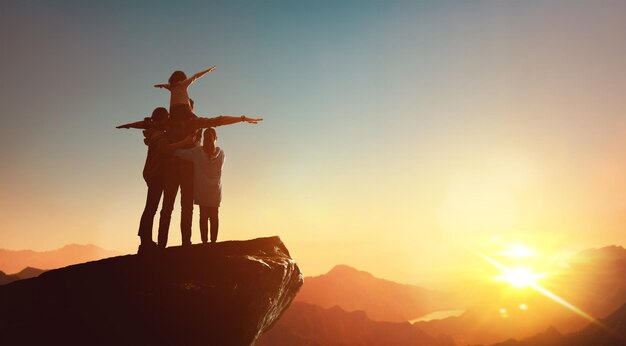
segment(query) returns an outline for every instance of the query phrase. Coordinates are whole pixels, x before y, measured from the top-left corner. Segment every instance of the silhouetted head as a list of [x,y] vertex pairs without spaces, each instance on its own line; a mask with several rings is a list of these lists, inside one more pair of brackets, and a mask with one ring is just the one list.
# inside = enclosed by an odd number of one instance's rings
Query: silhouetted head
[[151,120],[156,122],[161,121],[167,120],[169,118],[169,114],[167,109],[163,107],[158,107],[153,110],[151,117]]
[[169,85],[173,85],[177,83],[186,79],[187,79],[187,77],[185,73],[183,71],[177,70],[178,71],[174,71],[168,80]]
[[206,153],[213,153],[215,149],[215,143],[217,139],[217,134],[215,128],[207,128],[204,132],[203,146]]

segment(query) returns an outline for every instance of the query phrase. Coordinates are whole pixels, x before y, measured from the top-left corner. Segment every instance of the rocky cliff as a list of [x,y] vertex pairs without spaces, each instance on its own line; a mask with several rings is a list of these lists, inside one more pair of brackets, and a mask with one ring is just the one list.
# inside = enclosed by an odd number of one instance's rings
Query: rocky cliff
[[150,256],[127,255],[68,267],[47,272],[36,278],[19,281],[0,287],[0,333],[4,344],[75,344],[108,345],[112,344],[189,345],[250,345],[275,322],[295,297],[303,281],[299,268],[291,258],[287,249],[277,236],[252,240],[223,242],[212,245],[195,245],[187,248],[175,247]]

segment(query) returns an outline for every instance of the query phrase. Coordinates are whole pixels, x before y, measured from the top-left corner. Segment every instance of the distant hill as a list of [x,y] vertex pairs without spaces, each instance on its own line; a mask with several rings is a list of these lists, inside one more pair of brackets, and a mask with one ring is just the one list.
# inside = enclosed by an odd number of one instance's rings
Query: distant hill
[[16,281],[20,279],[19,276],[15,275],[8,275],[1,271],[0,272],[0,285],[2,285]]
[[436,337],[430,336],[408,322],[400,323],[371,321],[363,311],[348,312],[336,306],[328,309],[304,303],[294,302],[272,328],[260,337],[256,344],[258,346],[324,345],[409,345],[432,346],[454,346],[453,339],[444,336]]
[[26,279],[36,277],[43,273],[47,271],[48,270],[44,270],[36,268],[30,267],[26,267],[21,271],[16,274],[22,279]]
[[562,279],[570,283],[568,291],[563,293],[564,297],[594,316],[602,318],[612,313],[626,301],[626,249],[619,246],[608,246],[601,248],[582,251],[571,258],[568,262],[570,267],[565,273]]
[[510,339],[504,342],[491,345],[494,346],[535,346],[539,345],[544,346],[556,346],[563,345],[565,340],[565,336],[553,327],[550,327],[544,332],[538,334],[532,337],[528,338],[523,341],[517,341],[513,339]]
[[94,245],[82,245],[72,244],[56,250],[42,252],[29,250],[12,250],[0,249],[0,269],[6,273],[14,273],[28,267],[47,269],[54,269],[73,264],[81,263],[119,255],[122,253],[103,249]]
[[[338,265],[326,274],[305,278],[304,284],[294,302],[311,304],[327,309],[337,306],[346,311],[364,311],[369,320],[397,322],[410,320],[433,311],[452,309],[465,309],[465,313],[460,316],[415,323],[416,327],[430,335],[448,335],[461,344],[489,344],[513,338],[520,340],[535,335],[538,340],[559,340],[563,333],[570,333],[584,328],[589,322],[546,297],[528,289],[527,294],[522,290],[512,295],[502,288],[503,283],[485,282],[459,287],[467,299],[415,286],[401,284],[375,277],[369,273],[343,265]],[[606,317],[626,302],[626,249],[618,246],[608,246],[603,248],[586,250],[572,256],[568,261],[568,266],[545,283],[546,287],[559,296],[597,318]],[[280,321],[292,330],[299,331],[298,323],[311,323],[288,310]],[[506,319],[500,312],[506,308]],[[520,309],[522,302],[527,308]],[[288,321],[292,318],[300,318],[295,321]],[[324,320],[332,315],[325,314]]]
[[10,275],[7,275],[0,270],[0,285],[7,284],[19,280],[31,278],[36,277],[47,271],[35,268],[28,267],[18,273]]
[[367,272],[361,271],[346,265],[337,265],[327,273],[316,277],[307,277],[300,292],[296,297],[295,301],[316,305],[325,308],[337,306],[347,311],[364,311],[371,320],[378,321],[405,322],[435,311],[459,308],[452,300],[451,295],[416,286],[401,284],[391,281],[378,278]]
[[492,346],[535,346],[539,345],[546,346],[615,346],[626,345],[626,304],[625,304],[601,321],[607,329],[601,328],[594,324],[591,324],[580,331],[566,334],[562,334],[551,327],[547,331],[521,341],[509,340]]

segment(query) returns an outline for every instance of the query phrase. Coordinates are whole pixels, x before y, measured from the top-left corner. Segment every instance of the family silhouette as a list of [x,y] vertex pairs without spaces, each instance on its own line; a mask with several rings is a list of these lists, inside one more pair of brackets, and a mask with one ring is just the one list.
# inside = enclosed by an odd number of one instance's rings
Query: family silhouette
[[[144,143],[149,147],[143,172],[143,176],[148,188],[146,202],[140,221],[138,233],[140,239],[139,254],[147,253],[167,247],[171,216],[177,194],[180,187],[181,218],[180,222],[182,242],[183,247],[191,245],[192,224],[194,203],[200,207],[200,230],[202,242],[206,244],[209,240],[209,219],[210,221],[210,242],[217,242],[219,219],[218,215],[221,199],[221,173],[225,155],[222,149],[216,146],[217,134],[215,127],[243,122],[255,124],[263,120],[262,118],[251,118],[244,116],[233,116],[223,115],[211,118],[199,117],[194,113],[194,101],[189,98],[188,89],[192,82],[217,69],[213,66],[189,77],[182,71],[174,71],[166,84],[155,84],[155,87],[170,90],[170,104],[169,111],[163,107],[156,107],[150,116],[143,120],[118,126],[116,128],[133,129],[143,129]],[[157,243],[153,239],[153,222],[162,196],[162,200],[158,231]]]

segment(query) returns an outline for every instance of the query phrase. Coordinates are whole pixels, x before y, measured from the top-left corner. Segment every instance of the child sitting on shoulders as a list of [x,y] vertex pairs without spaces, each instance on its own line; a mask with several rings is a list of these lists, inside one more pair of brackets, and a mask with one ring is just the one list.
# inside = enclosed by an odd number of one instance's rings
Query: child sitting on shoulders
[[167,84],[158,84],[154,87],[160,88],[164,88],[170,91],[170,117],[174,120],[179,120],[193,118],[197,117],[193,112],[188,93],[188,87],[196,80],[202,77],[206,74],[215,70],[216,66],[214,65],[208,69],[197,73],[188,78],[183,71],[177,71],[173,72],[169,79]]

